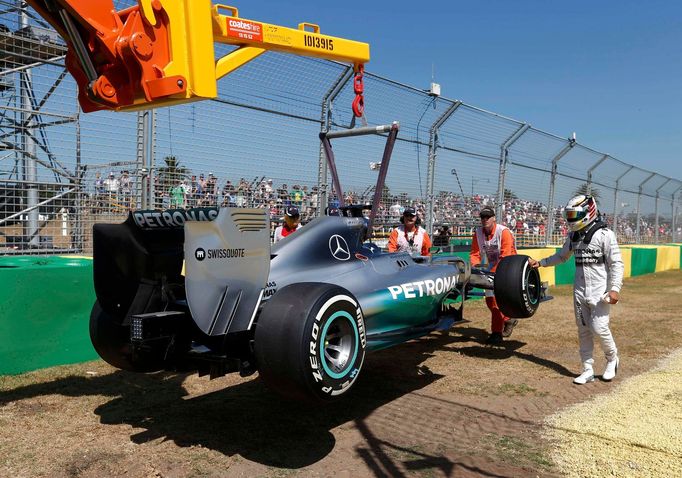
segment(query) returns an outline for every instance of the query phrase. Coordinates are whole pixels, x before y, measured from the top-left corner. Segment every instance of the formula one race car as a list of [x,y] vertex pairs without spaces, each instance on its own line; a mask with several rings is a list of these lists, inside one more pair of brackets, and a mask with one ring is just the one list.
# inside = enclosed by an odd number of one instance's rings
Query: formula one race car
[[130,371],[148,372],[166,369],[195,370],[212,378],[234,371],[246,376],[257,371],[272,389],[294,399],[334,400],[350,390],[360,374],[366,351],[390,347],[439,329],[445,330],[462,318],[464,300],[473,294],[472,288],[493,290],[501,311],[513,318],[531,318],[546,295],[538,273],[522,254],[501,259],[495,274],[473,267],[459,257],[414,257],[407,253],[386,253],[369,241],[399,124],[320,133],[336,195],[343,198],[330,138],[388,133],[369,217],[363,215],[367,207],[341,204],[339,216],[322,216],[271,247],[269,218],[263,209],[237,208],[202,208],[182,210],[132,212],[124,224],[95,224],[93,231],[94,282],[97,298],[90,319],[90,338],[99,355],[111,365]]
[[94,275],[97,300],[91,316],[90,335],[97,351],[108,363],[126,370],[145,372],[167,369],[194,370],[214,377],[238,370],[243,376],[257,371],[271,388],[291,398],[330,400],[349,392],[359,375],[366,351],[386,348],[452,325],[462,318],[463,301],[473,287],[494,290],[501,311],[512,317],[532,317],[545,293],[536,270],[528,267],[527,256],[504,257],[495,274],[472,268],[459,257],[413,257],[407,253],[386,253],[365,241],[368,220],[359,216],[360,207],[342,207],[343,216],[318,218],[271,247],[269,220],[263,209],[225,208],[133,212],[124,224],[99,224],[94,226]]

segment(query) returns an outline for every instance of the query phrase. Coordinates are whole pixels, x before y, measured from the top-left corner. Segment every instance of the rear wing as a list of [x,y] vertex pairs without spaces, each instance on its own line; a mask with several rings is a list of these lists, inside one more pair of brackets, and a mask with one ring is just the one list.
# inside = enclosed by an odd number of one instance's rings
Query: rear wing
[[[211,0],[139,0],[137,5],[116,12],[113,0],[26,0],[30,5],[57,30],[67,43],[66,67],[79,85],[79,101],[83,111],[145,109],[217,97],[217,80],[269,50],[340,61],[353,64],[361,85],[363,66],[370,59],[369,44],[321,34],[319,25],[301,22],[296,29],[240,18],[237,8],[225,5],[212,5]],[[214,58],[214,42],[236,45],[236,49],[219,59]],[[358,102],[363,94],[360,87]]]
[[133,211],[123,224],[95,224],[93,230],[94,280],[95,290],[99,304],[107,313],[123,321],[134,315],[188,307],[196,326],[208,336],[221,336],[228,333],[244,331],[251,327],[266,287],[270,265],[270,219],[263,209],[241,208],[198,208],[188,209]]

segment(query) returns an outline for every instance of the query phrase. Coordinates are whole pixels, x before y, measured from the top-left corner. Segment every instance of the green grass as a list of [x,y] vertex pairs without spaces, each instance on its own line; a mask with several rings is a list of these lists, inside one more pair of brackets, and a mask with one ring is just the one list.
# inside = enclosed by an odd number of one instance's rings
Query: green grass
[[519,438],[505,435],[497,438],[496,448],[500,457],[507,462],[522,462],[531,463],[544,469],[552,468],[553,464],[545,455],[542,451],[535,448]]

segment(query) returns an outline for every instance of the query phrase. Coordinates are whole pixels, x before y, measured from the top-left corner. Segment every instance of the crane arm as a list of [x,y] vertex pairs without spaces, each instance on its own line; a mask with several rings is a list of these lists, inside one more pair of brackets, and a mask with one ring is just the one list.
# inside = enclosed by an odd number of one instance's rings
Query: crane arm
[[[364,63],[369,61],[369,44],[321,34],[319,26],[303,22],[294,29],[241,18],[237,8],[225,5],[212,5],[210,0],[139,0],[137,5],[116,12],[112,0],[27,0],[30,5],[57,30],[69,46],[65,64],[79,86],[79,101],[83,111],[145,109],[217,97],[217,80],[267,51],[276,51],[352,63],[361,74]],[[232,52],[215,60],[214,43],[223,43],[238,46]]]

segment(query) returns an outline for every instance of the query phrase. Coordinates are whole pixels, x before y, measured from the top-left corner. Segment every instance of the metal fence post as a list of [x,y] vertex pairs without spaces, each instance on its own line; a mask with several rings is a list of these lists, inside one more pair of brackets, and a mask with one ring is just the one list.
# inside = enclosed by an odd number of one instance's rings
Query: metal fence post
[[[671,223],[672,235],[672,241],[673,243],[677,242],[677,237],[676,228],[677,224],[676,218],[677,214],[675,200],[675,195],[682,189],[681,185],[677,190],[672,193],[671,198],[671,205],[672,219]],[[679,200],[679,193],[678,195],[678,202]]]
[[[36,115],[31,101],[32,73],[29,68],[19,73],[20,83],[21,119],[22,130],[21,135],[23,178],[26,182],[26,204],[27,210],[23,230],[23,234],[29,245],[36,248],[40,246],[39,216],[40,212],[38,205],[39,201],[39,191],[36,183],[38,178],[36,155],[36,142],[34,138],[34,131],[36,127]],[[25,8],[21,8],[19,12],[19,23],[22,29],[29,28],[29,18]]]
[[601,159],[588,169],[587,174],[587,191],[586,191],[588,195],[591,195],[592,177],[592,172],[610,156],[608,154],[604,154]]
[[147,182],[150,175],[147,154],[147,118],[149,114],[149,110],[144,110],[137,113],[137,123],[136,134],[137,138],[136,145],[136,166],[135,177],[137,177],[136,198],[142,209],[149,209],[148,191]]
[[156,125],[157,109],[151,109],[149,118],[148,145],[149,175],[148,184],[148,200],[152,208],[156,208],[157,201],[156,194],[156,180],[157,176],[156,167],[156,134],[157,130]]
[[430,235],[433,235],[433,215],[434,183],[436,159],[437,154],[439,129],[454,113],[458,109],[462,103],[461,101],[455,101],[444,112],[431,126],[429,132],[429,149],[427,169],[427,187],[428,209],[427,230]]
[[[323,98],[321,105],[320,132],[325,132],[329,130],[332,124],[333,102],[340,93],[347,82],[351,79],[353,72],[353,66],[347,66],[344,70],[334,82]],[[320,146],[318,160],[318,177],[317,181],[318,191],[316,209],[317,218],[322,216],[328,204],[328,168],[324,148],[320,141]]]
[[551,174],[548,204],[548,226],[545,232],[545,243],[549,245],[551,236],[553,234],[554,224],[554,202],[555,182],[557,174],[558,165],[558,161],[566,155],[576,144],[575,140],[569,140],[565,147],[552,159],[551,170]]
[[640,219],[641,215],[640,208],[640,203],[643,187],[644,184],[654,177],[656,173],[651,173],[643,182],[639,184],[638,191],[637,202],[636,231],[636,235],[637,243],[641,245],[641,240]]
[[143,209],[153,209],[157,208],[154,185],[155,169],[156,109],[151,109],[138,112],[137,123],[137,154],[136,175],[138,178],[139,184],[136,198]]
[[660,189],[664,186],[669,182],[670,182],[671,178],[669,178],[656,189],[655,206],[655,238],[656,244],[659,244],[659,216],[658,212],[659,200],[659,195]]
[[72,235],[72,242],[71,246],[81,253],[84,248],[84,228],[83,221],[85,198],[86,192],[84,187],[83,180],[86,170],[82,165],[81,130],[80,116],[81,110],[79,105],[77,109],[75,124],[76,131],[75,132],[76,145],[75,158],[76,162],[75,169],[75,178],[77,189],[75,199],[74,224],[74,232]]
[[613,217],[614,215],[613,230],[617,235],[618,215],[618,196],[619,186],[620,180],[632,170],[635,166],[630,166],[626,171],[617,178],[615,182],[614,199],[614,210]]
[[524,123],[501,145],[500,161],[498,181],[498,189],[497,194],[498,198],[496,212],[497,217],[501,218],[503,213],[502,208],[504,204],[505,197],[504,199],[505,184],[508,161],[509,148],[531,127],[530,124]]

